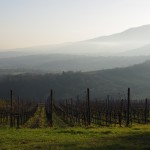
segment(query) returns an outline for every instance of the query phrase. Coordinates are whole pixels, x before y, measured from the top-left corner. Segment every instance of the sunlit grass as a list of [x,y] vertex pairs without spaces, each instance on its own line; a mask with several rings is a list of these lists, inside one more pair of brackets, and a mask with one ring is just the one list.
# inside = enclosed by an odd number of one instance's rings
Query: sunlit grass
[[[83,127],[85,126],[80,127],[77,125],[73,127],[69,127],[69,124],[64,122],[53,112],[53,126],[54,127],[50,128],[47,121],[44,107],[38,107],[33,117],[31,117],[25,125],[20,127],[20,129],[11,128],[7,127],[3,128],[0,128],[0,149],[6,149],[17,150],[15,149],[24,150],[28,150],[26,149],[33,150],[39,149],[50,150],[74,150],[78,149],[85,150],[94,150],[98,149],[109,150],[116,150],[116,149],[120,150],[125,149],[129,150],[136,149],[136,150],[141,149],[150,149],[150,143],[149,145],[150,137],[150,125],[142,125],[134,124],[129,128],[116,126],[108,127],[103,127],[93,124],[89,127]],[[23,128],[27,126],[29,128]]]
[[57,128],[33,129],[14,129],[6,128],[0,129],[0,149],[22,149],[20,150],[29,149],[66,149],[70,150],[75,149],[81,149],[86,150],[91,149],[95,150],[96,149],[144,149],[150,149],[149,141],[150,139],[150,126],[146,125],[137,126],[137,125],[130,128],[124,128],[114,127],[110,128],[108,127],[96,128],[98,127],[84,128],[77,127],[69,128]]

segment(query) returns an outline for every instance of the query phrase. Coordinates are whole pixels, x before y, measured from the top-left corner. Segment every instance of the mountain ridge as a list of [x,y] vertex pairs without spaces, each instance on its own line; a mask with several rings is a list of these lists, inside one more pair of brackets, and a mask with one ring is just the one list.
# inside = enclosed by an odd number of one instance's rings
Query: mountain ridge
[[97,37],[92,39],[77,42],[58,44],[59,45],[54,45],[38,46],[26,48],[14,49],[14,51],[27,52],[31,53],[29,54],[46,53],[56,53],[61,54],[59,53],[69,54],[73,54],[94,55],[105,56],[116,55],[117,53],[124,52],[129,50],[134,49],[150,44],[150,25],[145,25],[137,27],[131,28],[130,28],[122,32],[106,36]]
[[150,91],[149,93],[150,85],[149,83],[150,79],[150,61],[140,64],[124,68],[120,68],[88,72],[64,72],[60,74],[47,74],[43,75],[33,74],[13,75],[5,76],[6,79],[0,80],[0,97],[7,97],[10,89],[18,92],[16,93],[24,98],[26,95],[31,96],[28,98],[42,98],[46,97],[49,93],[49,89],[54,89],[55,93],[55,98],[59,99],[70,98],[74,98],[78,95],[82,96],[87,87],[90,88],[91,98],[106,98],[107,94],[114,98],[118,98],[119,94],[123,96],[129,86],[131,89],[131,99],[141,98],[140,99],[150,98]]
[[[133,36],[134,36],[135,39],[134,33],[137,32],[136,35],[138,32],[138,36],[139,35],[143,34],[144,35],[147,34],[148,34],[150,38],[150,24],[146,25],[144,25],[136,27],[128,28],[130,29],[124,30],[124,31],[109,35],[105,36],[101,36],[93,39],[89,39],[88,41],[92,40],[91,41],[97,40],[95,41],[101,40],[105,40],[105,39],[114,37],[120,35],[124,35],[129,34]],[[143,30],[145,30],[145,32],[143,33]],[[120,39],[120,36],[119,37]],[[141,38],[140,39],[141,41]]]

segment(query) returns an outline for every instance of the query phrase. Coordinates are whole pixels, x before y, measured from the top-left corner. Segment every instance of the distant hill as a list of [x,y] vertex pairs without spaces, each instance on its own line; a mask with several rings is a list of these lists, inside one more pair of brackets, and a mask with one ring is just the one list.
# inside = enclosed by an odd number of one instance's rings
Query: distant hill
[[12,57],[25,56],[30,54],[26,52],[13,51],[9,51],[5,50],[5,51],[0,52],[0,59],[3,58],[10,58]]
[[93,39],[77,42],[60,44],[56,45],[39,46],[26,48],[20,48],[12,50],[15,51],[25,53],[29,53],[30,55],[34,55],[38,53],[45,54],[43,53],[48,53],[53,54],[51,53],[60,54],[78,54],[83,55],[81,54],[100,56],[114,56],[118,54],[116,53],[119,53],[133,49],[136,49],[144,46],[150,44],[150,25],[145,25],[138,27],[129,29],[125,31],[111,35],[98,37]]
[[[36,55],[22,56],[7,58],[0,58],[0,76],[3,72],[3,74],[9,73],[9,69],[11,74],[14,73],[22,72],[29,73],[33,72],[52,73],[60,73],[63,71],[83,71],[83,72],[99,70],[106,69],[110,69],[120,67],[126,67],[131,65],[138,64],[150,59],[150,56],[130,57],[126,57],[120,56],[122,57],[117,56],[112,57],[90,56],[71,55],[55,54],[43,55],[45,54],[41,55]],[[5,72],[3,71],[6,70]]]
[[150,43],[150,25],[143,25],[143,26],[131,28],[119,33],[108,36],[96,37],[98,38],[90,39],[89,41],[105,42],[131,42]]
[[12,89],[15,91],[14,97],[18,95],[23,98],[42,99],[47,97],[51,88],[55,90],[55,99],[60,100],[60,99],[71,98],[71,97],[75,99],[78,95],[81,99],[85,99],[85,89],[89,86],[91,93],[91,99],[100,98],[106,98],[107,95],[109,95],[113,98],[126,98],[126,92],[128,87],[132,88],[131,89],[131,95],[132,99],[141,98],[150,98],[150,91],[149,93],[150,87],[150,61],[129,67],[125,68],[119,68],[99,71],[85,72],[86,73],[79,72],[73,73],[75,72],[64,72],[61,74],[47,74],[43,75],[29,74],[11,76],[7,76],[0,80],[0,97],[5,97],[9,98],[9,90]]
[[150,55],[150,44],[148,45],[146,45],[142,47],[135,49],[124,52],[119,55],[130,56],[142,56],[146,55],[144,56],[148,55],[146,56]]

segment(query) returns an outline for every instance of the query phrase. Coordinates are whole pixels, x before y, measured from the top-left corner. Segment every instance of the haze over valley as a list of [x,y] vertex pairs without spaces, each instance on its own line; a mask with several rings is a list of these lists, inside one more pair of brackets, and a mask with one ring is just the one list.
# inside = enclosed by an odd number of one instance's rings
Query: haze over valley
[[115,34],[108,36],[99,37],[94,39],[82,41],[81,42],[69,43],[52,46],[45,46],[25,48],[18,49],[0,52],[0,69],[2,70],[4,75],[4,69],[6,69],[5,75],[6,74],[10,72],[14,71],[19,70],[24,73],[30,72],[53,73],[60,73],[64,71],[90,71],[106,69],[110,69],[120,67],[125,67],[141,63],[149,59],[150,51],[149,52],[150,44],[149,40],[150,38],[150,25],[140,26],[141,27],[132,28],[120,33]]
[[129,85],[134,91],[134,98],[141,98],[145,96],[149,97],[149,86],[148,82],[150,75],[150,52],[149,48],[150,42],[150,24],[136,28],[132,28],[120,33],[109,36],[101,37],[89,40],[56,46],[44,46],[11,50],[4,52],[0,52],[0,72],[1,96],[7,97],[9,89],[12,88],[19,93],[25,98],[26,94],[31,96],[29,98],[46,97],[49,88],[54,88],[57,94],[56,98],[75,97],[88,86],[92,91],[92,97],[98,97],[105,98],[105,96],[109,94],[114,97],[117,97],[119,92],[123,98],[125,90]]
[[[25,2],[23,6],[21,2],[16,4],[16,9],[10,9],[12,3],[5,3],[1,6],[2,24],[0,28],[1,33],[0,38],[0,84],[3,85],[1,96],[6,96],[10,88],[15,89],[15,91],[19,91],[25,96],[22,91],[27,92],[31,97],[36,97],[37,94],[28,93],[31,90],[30,85],[34,89],[38,91],[40,97],[44,97],[47,93],[49,88],[54,88],[58,92],[60,97],[75,95],[73,91],[77,94],[81,90],[87,87],[94,89],[93,96],[98,97],[110,94],[114,96],[121,90],[125,89],[129,86],[134,88],[137,97],[142,97],[144,94],[149,96],[147,90],[141,90],[140,94],[138,88],[146,88],[149,81],[148,74],[149,76],[150,46],[150,25],[148,19],[141,16],[146,16],[146,11],[149,11],[149,8],[141,7],[142,11],[137,11],[142,4],[144,4],[139,1],[134,2],[138,5],[133,5],[131,1],[115,2],[109,6],[107,2],[103,2],[102,6],[98,0],[94,3],[90,1],[86,5],[88,9],[83,9],[82,6],[85,2],[80,2],[66,3],[71,7],[63,6],[66,9],[61,9],[63,4],[54,2],[52,6],[49,1],[41,2],[37,2],[35,7],[33,7],[36,4],[30,1],[30,6]],[[135,7],[134,13],[128,13],[131,12],[129,5]],[[122,4],[125,8],[120,10],[119,14],[116,8],[122,8]],[[104,5],[106,9],[100,8]],[[67,87],[65,91],[64,85]],[[101,93],[97,94],[99,90]],[[10,11],[8,15],[6,13]]]

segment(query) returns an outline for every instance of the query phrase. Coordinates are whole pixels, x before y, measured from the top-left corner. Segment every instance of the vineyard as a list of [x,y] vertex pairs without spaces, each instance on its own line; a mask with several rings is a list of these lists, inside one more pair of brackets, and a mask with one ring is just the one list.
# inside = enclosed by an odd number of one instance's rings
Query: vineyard
[[[85,93],[85,99],[80,99],[78,96],[77,99],[73,99],[57,100],[54,97],[54,93],[52,89],[46,101],[42,102],[33,101],[29,100],[23,100],[18,95],[17,98],[12,90],[10,92],[10,100],[1,99],[0,104],[0,142],[2,145],[2,149],[32,149],[54,149],[72,149],[76,148],[89,149],[96,149],[95,147],[99,148],[110,149],[122,148],[125,149],[132,149],[135,147],[134,142],[139,142],[139,145],[135,146],[142,146],[141,149],[149,148],[148,140],[150,139],[149,135],[150,111],[150,104],[148,99],[142,100],[132,100],[131,95],[130,88],[128,88],[127,93],[127,99],[113,99],[108,96],[105,100],[99,99],[94,100],[90,98],[90,89],[88,88]],[[123,141],[126,136],[126,142],[131,143],[130,147],[127,147]],[[109,139],[109,143],[104,142],[99,143],[98,138],[100,141],[105,138],[105,140]],[[36,136],[37,139],[32,138],[32,134]],[[98,143],[93,147],[93,142]],[[21,143],[19,142],[25,140],[26,142]],[[67,145],[69,141],[72,145]],[[30,138],[31,142],[27,142]],[[138,141],[142,140],[142,144]],[[9,144],[5,144],[6,140]],[[133,132],[135,136],[136,135],[133,139]],[[24,133],[28,133],[28,136]],[[49,135],[45,134],[49,132]],[[15,136],[18,136],[18,140]],[[55,138],[55,141],[51,140]],[[15,142],[11,142],[15,140],[16,138]],[[32,144],[36,144],[33,146]],[[23,145],[23,147],[19,146]],[[37,129],[39,130],[32,130]]]
[[[32,119],[36,114],[35,125],[31,128],[38,127],[39,122],[41,118],[41,114],[45,114],[46,122],[47,122],[47,126],[52,127],[53,125],[53,114],[60,118],[64,123],[71,127],[76,126],[85,126],[85,127],[93,125],[99,126],[111,126],[130,127],[134,124],[150,124],[150,104],[148,99],[142,100],[131,100],[130,95],[130,88],[128,88],[127,95],[127,99],[110,99],[109,96],[104,100],[98,100],[100,99],[92,100],[90,98],[90,91],[91,90],[87,89],[86,94],[86,99],[79,99],[75,100],[71,99],[67,99],[63,101],[58,101],[54,100],[53,90],[51,90],[50,94],[45,103],[38,104],[36,101],[20,100],[20,97],[17,97],[17,100],[14,98],[12,89],[10,92],[10,100],[1,100],[0,111],[0,123],[1,127],[4,126],[17,127],[15,128],[24,127],[28,127],[27,125],[30,120],[30,123]],[[40,113],[43,111],[45,113]]]

